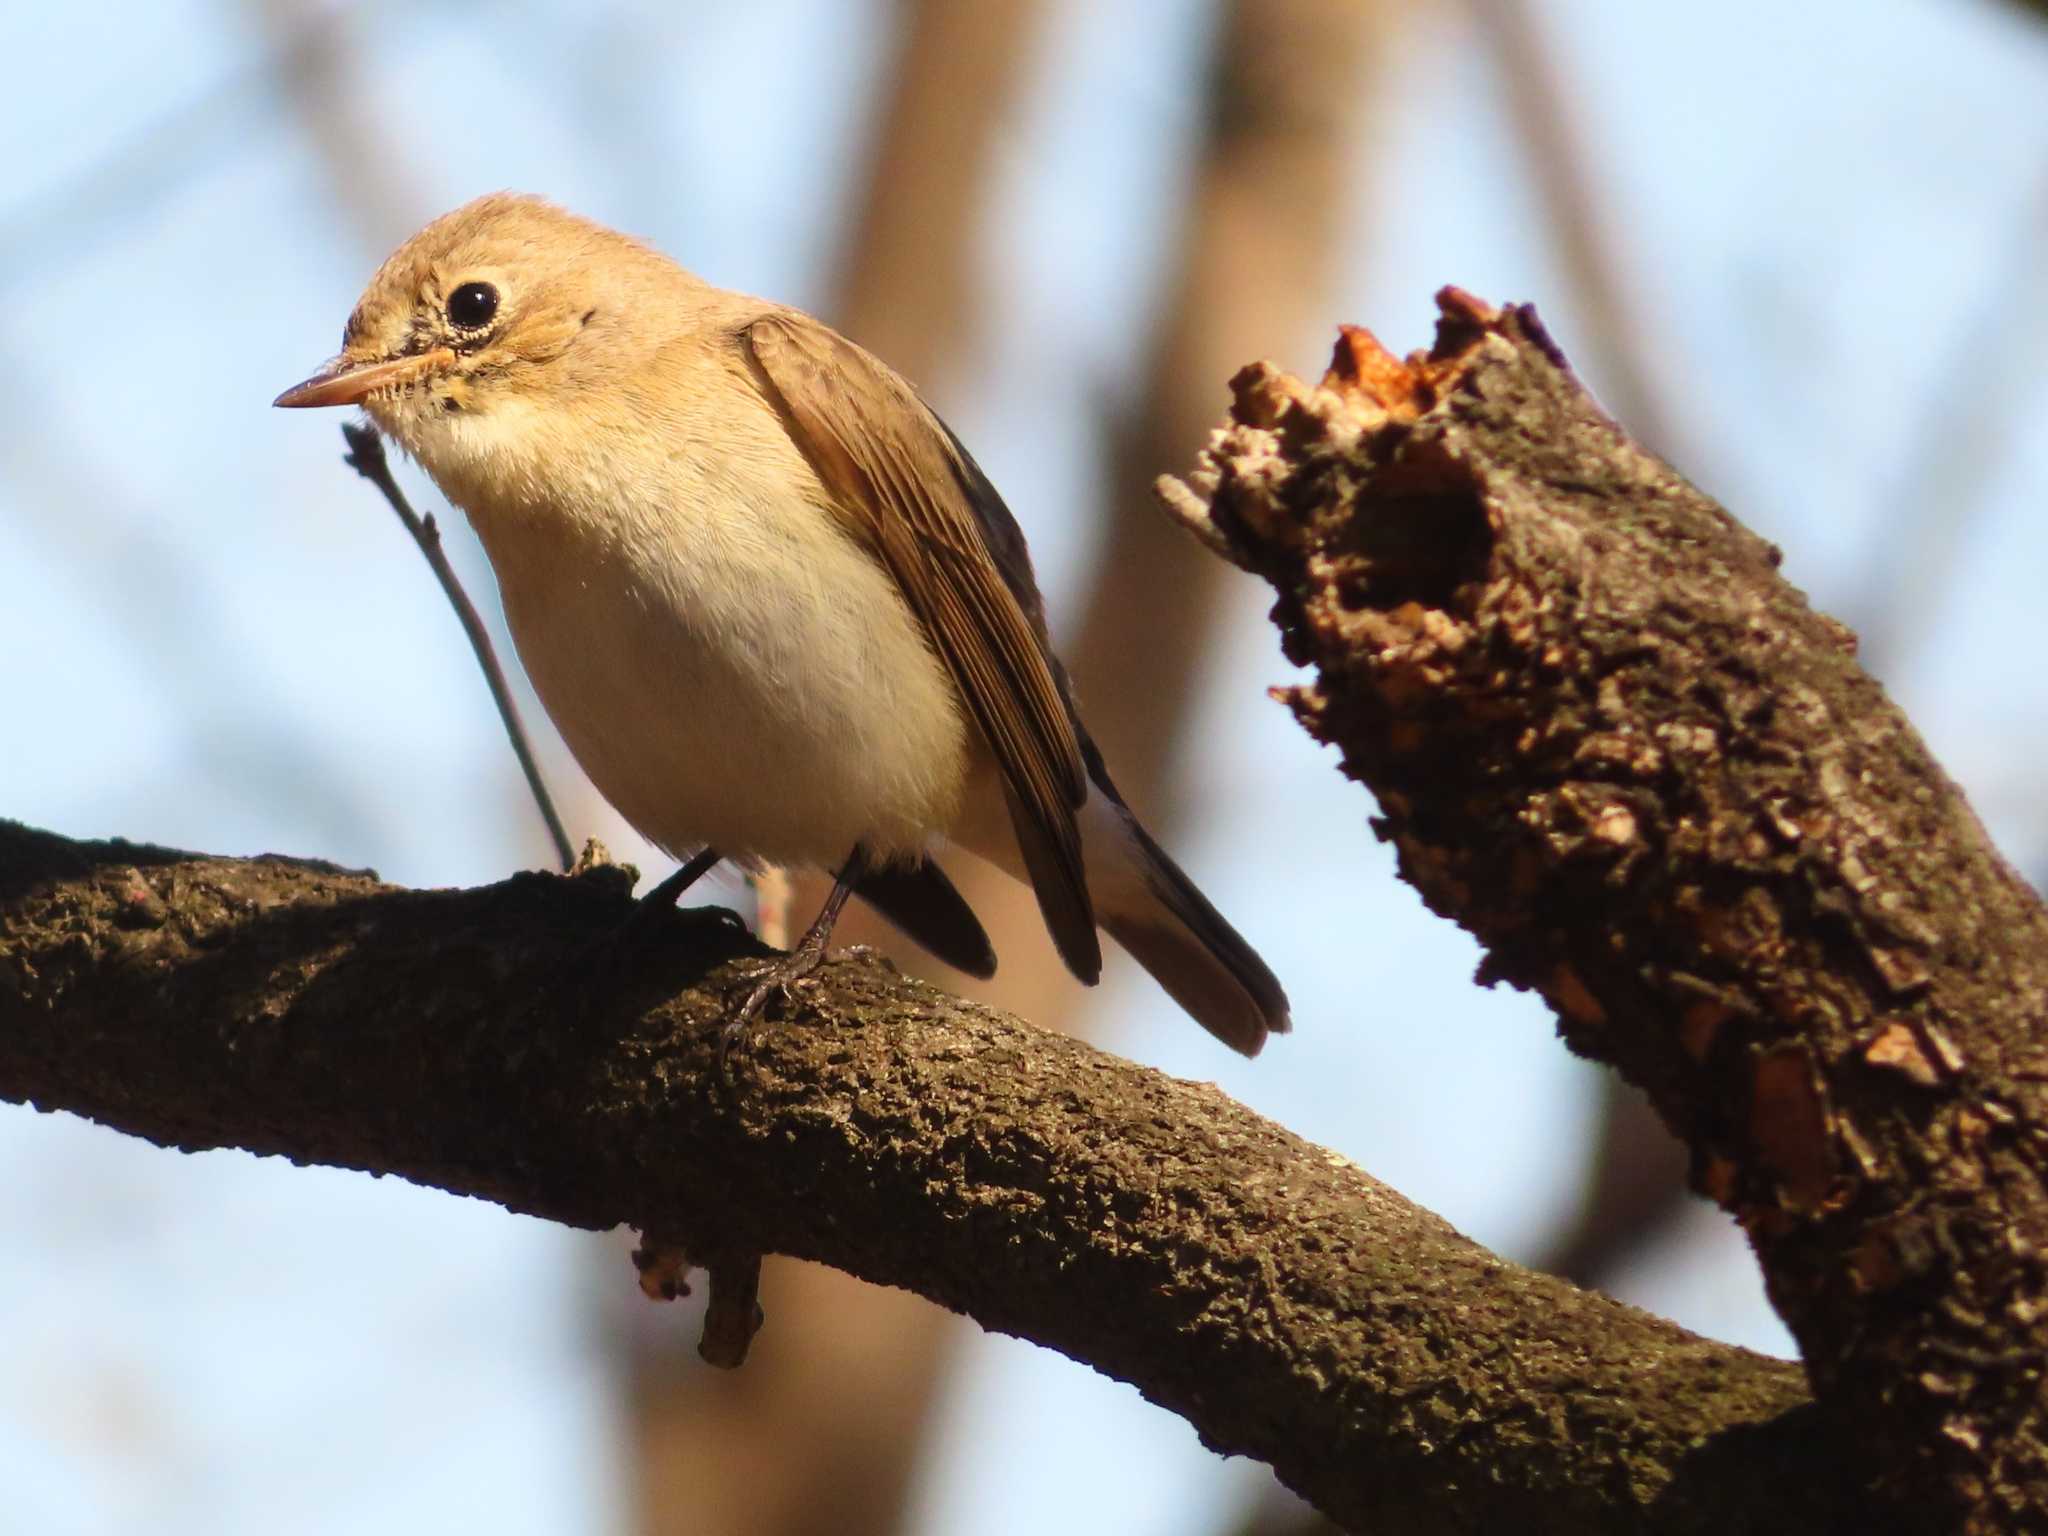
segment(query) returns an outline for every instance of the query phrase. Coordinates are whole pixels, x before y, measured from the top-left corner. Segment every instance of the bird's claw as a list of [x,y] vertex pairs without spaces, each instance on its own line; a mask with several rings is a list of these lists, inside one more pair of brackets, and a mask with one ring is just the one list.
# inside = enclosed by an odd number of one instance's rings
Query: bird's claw
[[728,1016],[720,1027],[717,1048],[717,1067],[720,1078],[729,1087],[731,1083],[729,1056],[733,1046],[765,1012],[770,998],[779,995],[786,1005],[794,1001],[793,988],[813,975],[826,959],[826,946],[805,944],[767,963],[745,998]]

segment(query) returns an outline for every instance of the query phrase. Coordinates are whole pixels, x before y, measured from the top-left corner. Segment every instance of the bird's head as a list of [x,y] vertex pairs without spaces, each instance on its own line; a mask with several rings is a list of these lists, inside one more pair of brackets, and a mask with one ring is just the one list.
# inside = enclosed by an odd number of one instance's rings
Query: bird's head
[[680,274],[666,260],[636,241],[535,198],[502,193],[484,196],[432,222],[398,249],[375,274],[347,322],[341,352],[316,374],[277,396],[280,407],[362,405],[383,429],[431,470],[454,469],[516,433],[540,427],[589,389],[602,389],[636,352],[631,312],[652,283],[671,282]]

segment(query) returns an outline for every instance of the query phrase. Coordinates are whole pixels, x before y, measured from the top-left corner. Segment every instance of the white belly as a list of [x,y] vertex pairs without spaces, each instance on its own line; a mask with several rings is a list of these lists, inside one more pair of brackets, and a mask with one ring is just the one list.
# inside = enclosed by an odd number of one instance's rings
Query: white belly
[[687,486],[687,508],[605,508],[602,516],[475,519],[498,576],[509,626],[534,687],[573,753],[600,792],[648,839],[676,854],[708,844],[729,857],[835,868],[859,842],[879,856],[916,852],[955,818],[966,774],[968,731],[952,684],[887,573],[839,530],[827,512],[795,497],[765,501],[728,482]]

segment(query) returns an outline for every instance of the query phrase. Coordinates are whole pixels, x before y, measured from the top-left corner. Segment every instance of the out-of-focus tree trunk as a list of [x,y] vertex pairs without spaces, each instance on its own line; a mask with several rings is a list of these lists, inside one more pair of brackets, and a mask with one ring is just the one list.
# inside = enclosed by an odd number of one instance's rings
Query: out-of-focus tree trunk
[[1363,195],[1364,157],[1353,160],[1360,110],[1375,95],[1376,63],[1401,12],[1380,0],[1236,0],[1226,10],[1213,53],[1207,125],[1191,179],[1176,272],[1169,274],[1144,387],[1111,447],[1114,481],[1094,582],[1067,650],[1091,723],[1125,795],[1154,823],[1170,823],[1173,808],[1162,799],[1167,772],[1214,639],[1220,594],[1232,575],[1159,517],[1148,489],[1159,471],[1197,449],[1216,420],[1224,381],[1247,359],[1324,346],[1329,294],[1348,213]]
[[958,1321],[917,1296],[862,1283],[841,1271],[773,1257],[764,1266],[762,1303],[772,1322],[756,1340],[742,1371],[715,1371],[695,1357],[693,1320],[663,1315],[660,1335],[672,1348],[645,1348],[650,1330],[635,1329],[631,1401],[639,1469],[639,1530],[706,1536],[839,1536],[843,1533],[887,1533],[899,1530],[934,1388],[957,1336]]
[[[942,404],[959,361],[972,356],[980,327],[975,258],[990,157],[1049,9],[1042,0],[992,0],[971,6],[930,0],[914,7],[895,90],[870,164],[869,181],[841,265],[832,321]],[[1002,963],[998,977],[983,985],[938,967],[857,902],[839,930],[848,942],[872,943],[913,973],[942,975],[946,985],[1042,1020],[1063,1018],[1073,1006],[1075,991],[1049,942],[1030,893],[970,858],[948,856],[949,869],[990,933]],[[793,927],[816,908],[826,885],[813,875],[795,882]]]
[[1539,1257],[1537,1266],[1588,1288],[1611,1282],[1625,1262],[1639,1253],[1672,1223],[1692,1198],[1685,1184],[1687,1161],[1684,1148],[1669,1132],[1642,1091],[1611,1075],[1603,1084],[1584,1197],[1576,1215]]
[[[959,1333],[955,1319],[915,1297],[863,1284],[836,1270],[771,1258],[764,1273],[763,1303],[776,1319],[738,1374],[709,1371],[687,1349],[687,1329],[664,1330],[675,1350],[639,1360],[634,1393],[641,1480],[641,1528],[652,1536],[746,1533],[750,1536],[882,1536],[899,1528],[934,1394]],[[1046,9],[1043,0],[927,0],[904,7],[899,52],[869,160],[868,185],[856,204],[829,319],[920,385],[934,390],[973,334],[974,259],[991,153],[1021,91]],[[913,970],[924,963],[857,902],[841,926],[842,942],[875,943]],[[800,931],[823,897],[824,883],[806,875],[791,881],[790,927]],[[1011,974],[1020,974],[1011,935],[983,908]]]
[[[1147,385],[1114,449],[1113,515],[1075,656],[1096,731],[1110,734],[1125,792],[1151,800],[1192,700],[1218,579],[1213,561],[1192,560],[1146,501],[1149,479],[1197,445],[1217,412],[1216,382],[1246,355],[1282,350],[1313,332],[1334,264],[1357,106],[1368,96],[1373,50],[1392,8],[1301,0],[1238,0],[1219,32],[1211,68],[1211,117],[1192,176],[1177,273],[1162,311]],[[968,354],[976,330],[973,248],[987,159],[1043,6],[1005,0],[977,7],[933,5],[914,11],[858,225],[849,240],[833,321],[943,402],[950,360]],[[835,1530],[890,1530],[951,1330],[947,1318],[824,1272],[783,1265],[770,1287],[800,1286],[807,1331],[832,1335],[788,1350],[792,1363],[845,1354],[847,1369],[811,1370],[785,1386],[705,1384],[707,1394],[743,1390],[752,1406],[735,1437],[758,1419],[783,1445],[767,1483],[805,1493],[785,1501],[790,1512],[831,1508]],[[1085,998],[1054,954],[1030,892],[975,861],[956,859],[952,869],[1003,957],[999,977],[971,992],[1044,1023],[1071,1016]],[[649,1459],[649,1531],[673,1530],[651,1506],[677,1500],[720,1465],[753,1465],[747,1484],[761,1487],[759,1457],[688,1444],[705,1417],[688,1372],[670,1373],[640,1395]],[[892,950],[912,970],[926,963],[856,905],[844,934]],[[798,880],[793,915],[801,922],[821,895],[820,882]],[[1107,613],[1167,636],[1133,646]],[[827,1380],[859,1383],[848,1401],[820,1401]],[[801,1530],[756,1507],[751,1528]],[[717,1529],[698,1507],[686,1521],[692,1530]],[[765,1377],[772,1363],[759,1356],[744,1374]],[[1159,560],[1179,571],[1170,583],[1155,580]],[[766,1409],[769,1397],[790,1403],[786,1414]],[[1142,699],[1142,717],[1123,718]]]
[[831,318],[837,326],[923,388],[938,385],[972,333],[976,240],[989,187],[990,156],[1018,98],[1047,10],[1044,0],[979,0],[973,5],[923,0],[907,7],[905,35],[893,87],[869,162],[867,183],[842,251]]
[[335,199],[374,256],[380,256],[438,210],[424,209],[400,169],[405,164],[372,114],[361,74],[355,67],[347,17],[311,0],[246,0],[249,11],[271,36],[285,77],[283,93],[306,134]]
[[[1075,624],[1057,626],[1093,732],[1103,746],[1119,788],[1158,832],[1170,828],[1174,810],[1159,791],[1197,694],[1226,573],[1168,525],[1151,503],[1151,479],[1198,446],[1215,420],[1222,380],[1246,357],[1280,352],[1316,331],[1334,272],[1344,210],[1358,194],[1352,154],[1358,110],[1374,95],[1375,65],[1398,11],[1378,0],[1233,0],[1217,31],[1207,72],[1207,122],[1190,175],[1182,227],[1140,394],[1118,419],[1094,575]],[[1073,983],[1050,943],[1031,891],[973,860],[955,866],[962,888],[995,937],[1003,969],[991,984],[947,984],[1045,1024],[1073,1020],[1090,998]]]

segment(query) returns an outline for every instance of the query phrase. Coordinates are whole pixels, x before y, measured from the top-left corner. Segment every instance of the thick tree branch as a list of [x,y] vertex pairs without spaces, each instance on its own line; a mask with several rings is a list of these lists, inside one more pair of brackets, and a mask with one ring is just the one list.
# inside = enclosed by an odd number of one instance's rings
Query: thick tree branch
[[1890,1528],[1997,1530],[2048,1523],[2043,1370],[2048,1342],[2048,919],[1901,716],[1854,661],[1854,638],[1778,577],[1779,554],[1624,436],[1581,391],[1530,310],[1492,311],[1449,289],[1436,351],[1400,364],[1355,330],[1317,390],[1262,364],[1239,374],[1233,416],[1188,486],[1161,484],[1170,508],[1215,547],[1273,580],[1287,652],[1318,675],[1286,698],[1377,797],[1405,878],[1488,947],[1482,976],[1541,991],[1571,1045],[1639,1082],[1692,1150],[1695,1182],[1744,1222],[1830,1422],[1882,1485]]
[[794,1253],[914,1291],[1123,1378],[1191,1421],[1216,1449],[1261,1457],[1328,1513],[1359,1528],[1562,1531],[1814,1531],[1830,1520],[1828,1477],[1797,1372],[1496,1259],[1343,1160],[1260,1120],[1207,1085],[1178,1082],[852,959],[829,966],[788,1025],[753,1037],[728,1095],[711,1068],[712,1038],[751,941],[706,915],[674,917],[662,943],[610,950],[628,901],[617,871],[523,876],[480,891],[406,892],[333,867],[276,859],[218,860],[117,843],[84,844],[0,822],[0,1096],[78,1112],[169,1146],[227,1146],[403,1176],[583,1227],[634,1223],[692,1250]]

